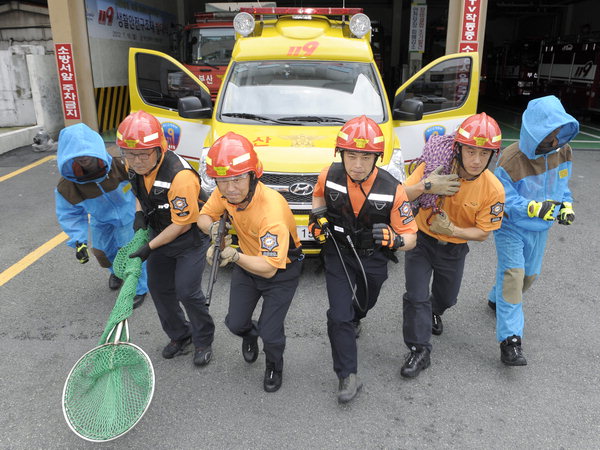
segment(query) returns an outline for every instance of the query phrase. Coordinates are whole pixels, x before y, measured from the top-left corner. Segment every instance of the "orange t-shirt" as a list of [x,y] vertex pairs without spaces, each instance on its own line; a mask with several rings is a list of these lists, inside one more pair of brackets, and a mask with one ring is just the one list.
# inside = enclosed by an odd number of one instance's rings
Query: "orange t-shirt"
[[[417,233],[417,225],[414,220],[410,203],[402,185],[398,183],[390,216],[390,224],[396,233],[401,234]],[[347,183],[348,195],[355,215],[357,218],[366,199],[365,195],[362,191],[359,184],[354,182],[347,175]],[[329,167],[325,167],[320,174],[313,195],[316,197],[324,197],[324,190]],[[377,175],[379,169],[376,167],[371,175],[362,184],[362,188],[367,195],[369,194]]]
[[[441,208],[446,212],[452,223],[461,228],[475,227],[485,231],[492,231],[500,228],[504,210],[505,195],[503,186],[491,171],[486,170],[474,180],[460,180],[460,189],[456,194],[444,197]],[[453,243],[466,243],[464,239],[442,235],[431,232],[427,220],[431,213],[431,208],[422,209],[416,216],[416,220],[419,230],[437,239]],[[423,177],[425,164],[420,164],[404,183],[409,186],[417,184]]]
[[211,216],[213,221],[217,221],[227,209],[238,238],[240,248],[244,254],[252,256],[263,256],[272,266],[283,270],[290,261],[287,255],[290,247],[290,235],[297,249],[301,244],[298,236],[294,217],[286,201],[282,195],[258,181],[252,200],[244,210],[238,210],[237,206],[229,203],[221,194],[218,187],[213,192],[199,214]]
[[[198,177],[190,170],[185,169],[177,173],[173,179],[168,192],[168,198],[170,205],[171,217],[171,221],[178,225],[196,224],[199,214],[199,209],[198,200],[200,192],[200,183]],[[144,176],[144,184],[147,192],[151,192],[157,174],[160,167],[160,163],[150,174]]]

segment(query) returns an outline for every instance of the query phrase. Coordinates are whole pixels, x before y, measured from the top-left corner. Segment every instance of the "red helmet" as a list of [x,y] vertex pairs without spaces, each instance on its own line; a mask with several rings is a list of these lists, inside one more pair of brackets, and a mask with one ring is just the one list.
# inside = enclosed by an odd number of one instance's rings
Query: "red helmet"
[[455,142],[471,146],[498,151],[501,145],[501,131],[496,121],[491,117],[484,113],[480,113],[469,117],[460,125],[455,136]]
[[335,153],[345,150],[372,153],[383,154],[385,146],[384,137],[379,125],[373,120],[363,115],[352,119],[343,125],[337,136]]
[[228,132],[215,141],[209,150],[206,159],[206,172],[208,176],[213,178],[238,176],[245,173],[254,172],[257,178],[261,177],[263,173],[263,168],[254,149],[253,145],[247,138],[232,132]]
[[116,142],[119,147],[126,149],[139,150],[160,147],[162,152],[167,151],[167,144],[161,124],[154,116],[142,110],[130,114],[123,120],[119,126],[116,134],[117,138]]

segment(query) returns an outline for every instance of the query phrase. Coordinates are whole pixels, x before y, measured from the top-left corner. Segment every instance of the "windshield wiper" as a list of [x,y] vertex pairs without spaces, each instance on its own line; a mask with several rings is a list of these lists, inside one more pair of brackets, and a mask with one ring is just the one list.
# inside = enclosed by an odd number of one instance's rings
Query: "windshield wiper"
[[293,116],[289,117],[283,117],[278,120],[288,121],[311,122],[317,122],[328,123],[326,122],[334,123],[338,123],[345,124],[346,120],[338,117],[318,116]]
[[222,113],[221,115],[223,116],[239,118],[258,121],[263,122],[286,124],[286,123],[279,120],[267,117],[249,113]]

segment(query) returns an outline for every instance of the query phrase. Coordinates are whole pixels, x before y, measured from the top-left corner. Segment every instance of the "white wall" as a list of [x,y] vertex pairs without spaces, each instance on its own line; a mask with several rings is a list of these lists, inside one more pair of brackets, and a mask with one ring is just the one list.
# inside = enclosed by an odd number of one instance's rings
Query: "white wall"
[[53,136],[64,126],[63,113],[57,73],[56,62],[54,55],[30,55],[26,56],[34,107],[37,123],[40,125]]
[[35,125],[36,121],[31,89],[25,55],[23,54],[16,54],[11,50],[2,50],[0,53],[0,127],[11,127]]

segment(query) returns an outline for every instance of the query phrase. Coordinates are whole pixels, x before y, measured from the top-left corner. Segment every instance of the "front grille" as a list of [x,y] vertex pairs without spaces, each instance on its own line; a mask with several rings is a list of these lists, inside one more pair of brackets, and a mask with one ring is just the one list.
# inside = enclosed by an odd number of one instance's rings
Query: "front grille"
[[[264,173],[260,180],[266,185],[281,193],[290,205],[291,209],[295,214],[300,213],[305,213],[310,210],[314,188],[317,182],[318,174],[307,174],[297,173],[293,174],[285,173],[269,173]],[[298,192],[296,193],[292,192],[295,188]]]

